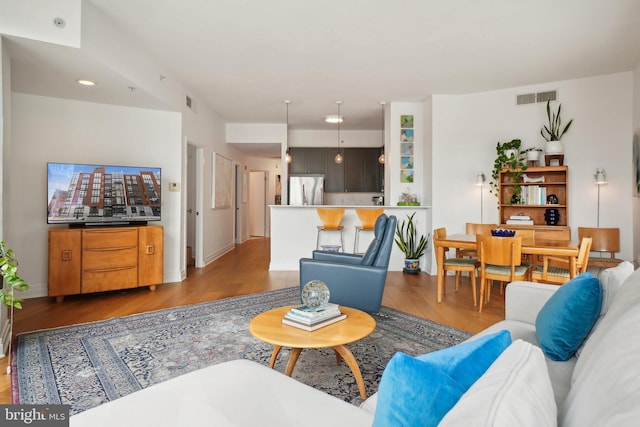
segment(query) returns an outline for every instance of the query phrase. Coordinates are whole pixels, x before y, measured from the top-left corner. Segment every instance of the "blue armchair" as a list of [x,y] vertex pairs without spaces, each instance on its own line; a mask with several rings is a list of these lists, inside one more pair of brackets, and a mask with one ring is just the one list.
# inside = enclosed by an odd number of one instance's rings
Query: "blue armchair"
[[396,216],[389,216],[382,214],[377,218],[374,228],[374,238],[364,255],[321,251],[317,250],[313,251],[313,258],[300,258],[300,289],[311,280],[319,280],[325,283],[330,291],[330,301],[337,304],[362,310],[367,312],[374,313],[380,310],[391,252],[394,240],[397,220]]

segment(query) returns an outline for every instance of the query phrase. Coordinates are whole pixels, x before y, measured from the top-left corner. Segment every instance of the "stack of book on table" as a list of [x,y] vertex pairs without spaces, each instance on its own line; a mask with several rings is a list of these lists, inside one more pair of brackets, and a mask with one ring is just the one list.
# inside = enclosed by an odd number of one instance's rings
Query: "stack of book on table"
[[337,304],[328,303],[319,307],[312,307],[305,305],[294,306],[287,312],[282,320],[283,324],[299,328],[308,331],[313,331],[337,322],[346,318],[346,314],[343,314]]
[[515,215],[511,215],[507,221],[506,220],[506,224],[513,225],[534,225],[534,223],[531,217],[527,215],[519,214]]

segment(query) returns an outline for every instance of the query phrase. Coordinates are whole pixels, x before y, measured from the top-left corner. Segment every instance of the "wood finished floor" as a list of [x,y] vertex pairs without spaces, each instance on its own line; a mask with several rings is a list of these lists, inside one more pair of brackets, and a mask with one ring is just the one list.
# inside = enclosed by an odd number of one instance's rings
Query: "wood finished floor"
[[[145,288],[86,295],[69,296],[61,303],[56,303],[53,298],[44,297],[26,300],[23,309],[15,311],[14,335],[24,332],[95,321],[149,311],[290,287],[298,285],[298,271],[268,272],[270,244],[269,239],[252,238],[203,269],[189,269],[188,278],[182,282],[162,284],[154,293]],[[458,292],[454,292],[454,278],[449,276],[443,304],[436,304],[436,278],[423,273],[415,275],[389,271],[382,305],[407,313],[467,331],[475,333],[504,318],[504,298],[499,292],[493,292],[491,302],[485,305],[482,315],[474,307],[468,278],[464,277]],[[5,374],[8,357],[0,359],[0,404],[11,404],[10,376]]]

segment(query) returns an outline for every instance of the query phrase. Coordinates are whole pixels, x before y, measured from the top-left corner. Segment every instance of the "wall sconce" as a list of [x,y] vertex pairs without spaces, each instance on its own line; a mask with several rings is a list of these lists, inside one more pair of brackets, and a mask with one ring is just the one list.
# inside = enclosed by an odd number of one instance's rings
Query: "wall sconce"
[[597,169],[594,173],[594,182],[597,187],[597,227],[599,228],[600,195],[600,187],[607,184],[606,173],[604,169]]
[[484,174],[483,172],[479,172],[476,179],[476,185],[479,186],[480,190],[480,222],[482,225],[483,221],[483,187],[486,179]]

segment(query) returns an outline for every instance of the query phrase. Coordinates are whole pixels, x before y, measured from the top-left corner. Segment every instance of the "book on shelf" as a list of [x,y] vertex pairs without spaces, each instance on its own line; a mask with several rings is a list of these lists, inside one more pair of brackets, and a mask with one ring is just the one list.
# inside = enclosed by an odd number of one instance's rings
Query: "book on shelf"
[[332,324],[340,321],[346,318],[348,316],[345,314],[340,314],[340,315],[332,317],[321,322],[310,325],[298,322],[290,319],[285,316],[282,320],[283,324],[294,327],[311,332],[321,328]]
[[303,316],[310,318],[319,316],[328,313],[334,313],[339,312],[339,306],[334,303],[327,303],[323,305],[318,307],[312,307],[305,305],[300,305],[292,307],[291,311]]
[[302,323],[310,325],[332,318],[338,316],[342,314],[338,306],[335,310],[325,311],[315,313],[313,316],[302,315],[294,310],[290,310],[285,314],[285,318]]
[[511,225],[534,225],[534,221],[532,220],[518,220],[510,219],[506,221],[506,224]]
[[531,220],[531,218],[529,215],[519,214],[515,214],[517,215],[512,215],[508,218],[511,220]]

